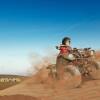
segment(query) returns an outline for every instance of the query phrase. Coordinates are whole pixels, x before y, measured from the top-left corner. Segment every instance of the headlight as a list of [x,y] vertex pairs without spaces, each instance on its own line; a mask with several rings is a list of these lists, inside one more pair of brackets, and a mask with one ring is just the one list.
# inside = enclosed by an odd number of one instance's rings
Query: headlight
[[94,55],[94,51],[92,49],[90,52],[91,57],[92,56]]

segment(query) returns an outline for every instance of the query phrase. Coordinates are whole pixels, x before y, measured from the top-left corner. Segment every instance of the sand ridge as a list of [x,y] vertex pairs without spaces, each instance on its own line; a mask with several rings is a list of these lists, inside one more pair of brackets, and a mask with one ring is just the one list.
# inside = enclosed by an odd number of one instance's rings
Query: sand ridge
[[48,77],[47,74],[48,72],[44,69],[42,70],[38,73],[35,75],[31,77],[25,81],[15,86],[8,88],[4,90],[0,91],[0,100],[100,100],[100,80],[87,80],[84,82],[83,82],[81,86],[77,88],[75,88],[67,89],[62,87],[64,86],[60,85],[57,87],[56,87],[50,83],[51,80],[46,81],[47,77]]

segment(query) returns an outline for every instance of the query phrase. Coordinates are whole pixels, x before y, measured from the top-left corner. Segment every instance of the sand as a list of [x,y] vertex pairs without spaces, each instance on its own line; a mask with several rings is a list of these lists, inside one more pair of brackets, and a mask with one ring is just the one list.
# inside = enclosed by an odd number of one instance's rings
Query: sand
[[[60,85],[56,87],[50,83],[51,80],[46,81],[45,79],[47,78],[47,73],[49,73],[44,71],[46,70],[42,70],[41,72],[36,75],[31,77],[25,81],[15,86],[13,86],[4,90],[0,91],[0,100],[100,100],[100,80],[87,80],[83,81],[80,87],[76,88],[72,88],[66,89],[68,88],[64,88],[62,87],[64,86]],[[74,82],[73,80],[72,83]]]
[[21,95],[14,95],[12,96],[2,96],[1,95],[0,100],[40,100],[34,97]]
[[6,89],[1,91],[0,92],[0,100],[100,100],[100,80],[86,80],[86,81],[82,83],[81,87],[69,89],[62,88],[62,86],[56,87],[54,87],[48,84],[48,85],[44,83],[41,81],[42,82],[36,81],[38,82],[34,81],[36,77],[37,76],[33,77],[32,77],[25,81],[20,84],[17,85]]

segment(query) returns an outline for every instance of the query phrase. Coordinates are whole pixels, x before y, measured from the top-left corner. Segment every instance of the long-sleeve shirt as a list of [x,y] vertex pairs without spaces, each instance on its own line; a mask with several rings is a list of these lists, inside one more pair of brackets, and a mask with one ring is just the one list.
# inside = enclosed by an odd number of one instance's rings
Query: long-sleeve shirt
[[59,49],[60,50],[60,54],[69,54],[72,49],[70,46],[67,46],[61,45]]

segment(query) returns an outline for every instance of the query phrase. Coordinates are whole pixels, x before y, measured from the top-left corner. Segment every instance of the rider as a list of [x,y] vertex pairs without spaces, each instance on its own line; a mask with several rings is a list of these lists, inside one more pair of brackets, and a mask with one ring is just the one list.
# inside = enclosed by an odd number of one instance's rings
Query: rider
[[75,59],[73,55],[71,53],[72,49],[70,45],[71,43],[71,39],[68,37],[64,37],[62,40],[62,44],[60,46],[56,46],[56,49],[60,50],[59,57],[61,55],[67,60],[71,61]]

